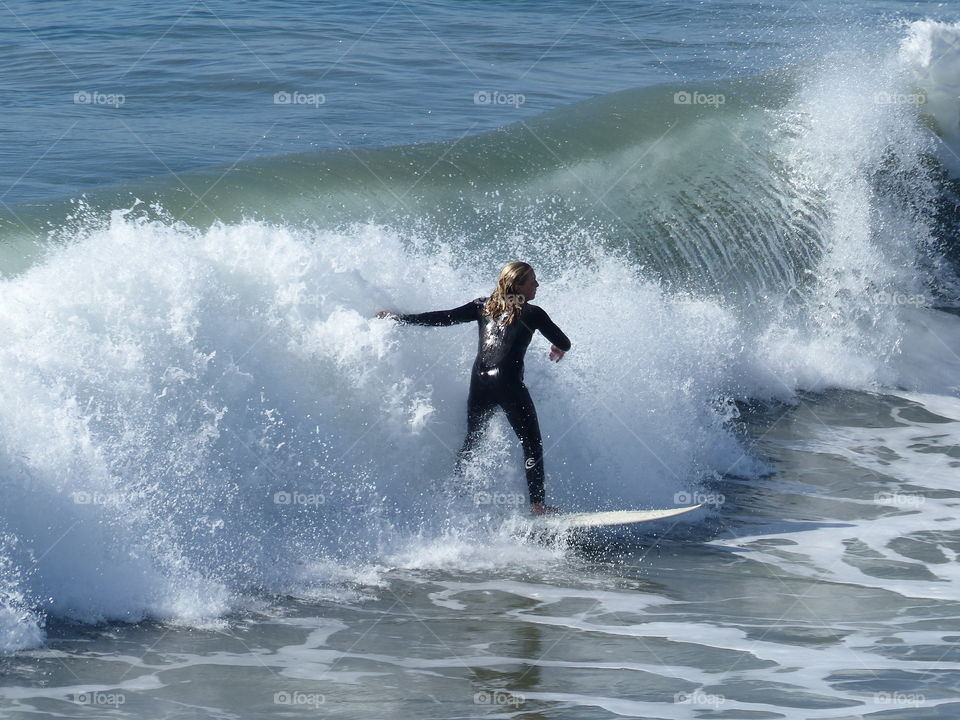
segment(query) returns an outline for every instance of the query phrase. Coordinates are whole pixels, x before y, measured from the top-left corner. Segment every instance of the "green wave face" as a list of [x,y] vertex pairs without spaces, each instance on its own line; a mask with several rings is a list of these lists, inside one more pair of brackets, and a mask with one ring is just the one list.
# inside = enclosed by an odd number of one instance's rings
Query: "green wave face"
[[154,178],[132,187],[107,188],[85,196],[80,203],[53,203],[23,208],[1,219],[7,256],[0,259],[10,273],[30,263],[36,238],[68,239],[118,208],[201,227],[250,219],[327,228],[372,223],[450,243],[468,257],[489,257],[491,266],[506,254],[524,254],[554,268],[587,261],[598,250],[618,253],[630,264],[673,289],[718,295],[742,302],[801,292],[820,274],[824,252],[857,236],[872,237],[896,227],[900,233],[877,244],[877,251],[917,264],[917,249],[936,245],[936,205],[944,190],[932,171],[930,135],[917,116],[871,102],[874,87],[899,82],[895,75],[875,68],[862,88],[830,83],[819,68],[794,68],[788,73],[704,88],[665,86],[620,92],[573,105],[488,133],[435,143],[378,149],[329,151],[262,160],[175,177]]

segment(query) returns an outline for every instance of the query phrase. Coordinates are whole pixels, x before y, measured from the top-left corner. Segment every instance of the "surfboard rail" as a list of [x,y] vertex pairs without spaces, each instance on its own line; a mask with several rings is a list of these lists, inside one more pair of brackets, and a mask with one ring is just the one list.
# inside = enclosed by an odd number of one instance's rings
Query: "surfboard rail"
[[702,504],[675,508],[641,510],[626,510],[591,512],[559,513],[535,516],[529,520],[537,528],[562,531],[572,529],[606,527],[638,524],[677,516],[701,508]]

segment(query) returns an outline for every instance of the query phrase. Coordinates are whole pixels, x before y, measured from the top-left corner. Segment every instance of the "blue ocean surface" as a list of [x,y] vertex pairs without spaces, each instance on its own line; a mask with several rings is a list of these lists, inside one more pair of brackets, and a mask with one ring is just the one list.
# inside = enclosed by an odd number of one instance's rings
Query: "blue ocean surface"
[[[954,719],[960,711],[960,487],[960,254],[960,6],[930,2],[567,2],[39,2],[0,2],[4,99],[0,169],[0,706],[3,717],[414,717]],[[534,338],[524,376],[543,428],[548,502],[570,511],[664,508],[703,503],[703,510],[643,526],[547,536],[529,533],[522,455],[506,419],[495,417],[463,474],[455,473],[476,329],[403,327],[375,314],[446,309],[491,292],[500,266],[516,258],[533,263],[540,281],[537,300],[574,343],[560,364],[548,362],[549,342]]]
[[956,11],[937,3],[656,2],[385,2],[178,2],[156,5],[137,3],[6,2],[0,40],[4,48],[6,98],[0,186],[7,206],[52,196],[75,195],[102,185],[211,166],[228,166],[246,159],[338,148],[371,148],[463,138],[589,98],[622,90],[672,83],[703,92],[720,79],[751,76],[813,57],[835,43],[872,43],[895,36],[896,20],[951,19]]

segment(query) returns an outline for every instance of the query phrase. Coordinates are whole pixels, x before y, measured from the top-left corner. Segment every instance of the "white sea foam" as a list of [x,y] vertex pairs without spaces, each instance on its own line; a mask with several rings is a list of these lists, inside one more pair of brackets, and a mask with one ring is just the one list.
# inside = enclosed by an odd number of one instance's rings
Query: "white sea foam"
[[[474,497],[525,497],[519,451],[505,421],[495,420],[469,487],[458,487],[452,476],[453,451],[462,439],[467,376],[476,338],[474,327],[423,329],[372,318],[381,306],[411,311],[454,306],[488,291],[491,268],[458,266],[437,251],[419,252],[382,227],[360,226],[340,232],[298,230],[254,223],[199,231],[177,225],[141,222],[117,212],[111,224],[50,253],[45,262],[7,283],[0,323],[6,341],[0,353],[5,399],[1,408],[4,521],[21,542],[6,553],[10,566],[25,573],[16,586],[35,609],[84,621],[157,617],[202,624],[236,607],[249,587],[291,592],[351,581],[370,582],[385,558],[412,567],[509,561],[517,547],[502,543],[478,554],[477,539],[497,532],[514,505],[475,504]],[[545,434],[550,500],[567,507],[667,505],[702,474],[733,462],[742,452],[725,425],[727,406],[716,404],[717,383],[737,335],[730,312],[708,302],[670,297],[611,259],[589,268],[543,268],[542,304],[573,339],[576,347],[558,367],[547,362],[548,344],[538,339],[528,353],[527,374]],[[12,619],[9,647],[23,646]]]

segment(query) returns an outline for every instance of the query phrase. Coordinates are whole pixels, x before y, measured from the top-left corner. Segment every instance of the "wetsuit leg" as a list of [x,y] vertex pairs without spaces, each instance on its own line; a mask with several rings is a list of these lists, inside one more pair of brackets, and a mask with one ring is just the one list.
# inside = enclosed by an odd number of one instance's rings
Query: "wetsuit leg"
[[457,473],[462,475],[464,462],[468,460],[481,436],[485,425],[496,405],[495,397],[486,384],[472,376],[468,393],[467,410],[467,430],[465,438],[456,458],[455,469]]
[[506,414],[508,421],[520,440],[524,455],[524,463],[530,503],[544,503],[545,487],[542,440],[536,410],[531,397],[525,385],[520,383],[519,387],[501,388],[500,403]]

